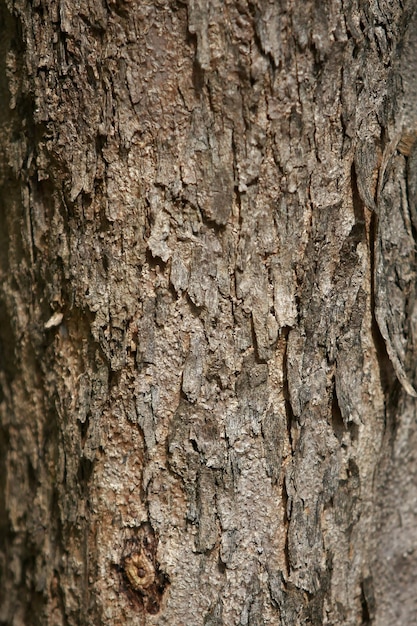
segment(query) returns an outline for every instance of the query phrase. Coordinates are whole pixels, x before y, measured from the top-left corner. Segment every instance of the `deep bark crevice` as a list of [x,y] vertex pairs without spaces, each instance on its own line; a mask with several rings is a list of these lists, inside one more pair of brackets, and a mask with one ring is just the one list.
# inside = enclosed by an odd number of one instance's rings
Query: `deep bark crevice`
[[370,238],[370,246],[371,274],[372,278],[371,287],[372,332],[372,334],[379,366],[379,373],[382,387],[388,404],[388,400],[395,392],[395,388],[400,384],[398,380],[393,366],[388,354],[387,347],[378,325],[375,315],[375,256],[376,236],[378,225],[378,217],[374,212],[371,217],[369,236]]

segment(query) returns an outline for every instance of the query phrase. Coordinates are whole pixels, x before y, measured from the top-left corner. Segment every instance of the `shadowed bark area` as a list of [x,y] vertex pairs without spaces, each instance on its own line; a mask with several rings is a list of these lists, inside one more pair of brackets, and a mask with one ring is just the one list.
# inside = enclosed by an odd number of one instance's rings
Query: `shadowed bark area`
[[416,257],[417,156],[416,11],[413,0],[290,2],[283,0],[77,0],[0,1],[0,624],[27,625],[129,624],[190,626],[343,625],[412,623],[416,613],[417,470],[416,465]]

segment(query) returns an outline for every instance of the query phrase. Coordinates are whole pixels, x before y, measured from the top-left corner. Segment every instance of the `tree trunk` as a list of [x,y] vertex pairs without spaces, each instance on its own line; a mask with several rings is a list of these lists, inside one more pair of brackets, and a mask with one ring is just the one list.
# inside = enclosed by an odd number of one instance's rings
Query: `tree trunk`
[[53,626],[134,624],[184,626],[413,624],[417,613],[417,444],[415,372],[417,320],[415,239],[417,226],[416,2],[412,0],[293,2],[282,0],[0,0],[0,280],[0,422],[0,624]]

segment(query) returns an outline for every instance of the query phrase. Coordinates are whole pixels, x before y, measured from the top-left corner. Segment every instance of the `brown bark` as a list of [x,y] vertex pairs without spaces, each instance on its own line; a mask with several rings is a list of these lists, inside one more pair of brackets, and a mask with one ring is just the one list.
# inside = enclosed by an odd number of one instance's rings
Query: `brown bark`
[[0,536],[1,540],[0,625],[144,624],[202,626],[325,624],[412,624],[417,613],[415,544],[417,532],[415,328],[417,156],[416,13],[414,0],[302,2],[248,0],[106,0],[0,0],[0,382]]

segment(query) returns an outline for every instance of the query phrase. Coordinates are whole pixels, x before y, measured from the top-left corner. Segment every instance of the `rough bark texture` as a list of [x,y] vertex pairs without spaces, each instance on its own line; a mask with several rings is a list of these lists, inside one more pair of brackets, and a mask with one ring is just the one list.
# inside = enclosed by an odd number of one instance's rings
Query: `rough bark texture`
[[414,0],[305,0],[187,0],[0,0],[0,338],[0,537],[1,545],[0,624],[25,625],[129,624],[203,626],[414,624],[417,613],[417,500],[415,367],[417,322],[415,238],[417,225],[416,74],[417,21]]

